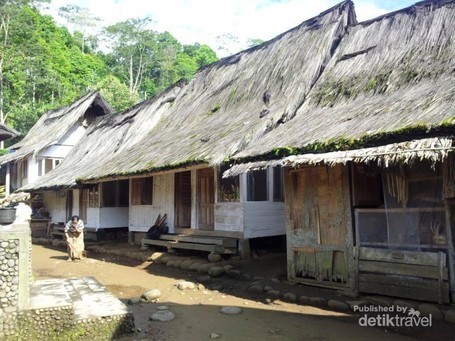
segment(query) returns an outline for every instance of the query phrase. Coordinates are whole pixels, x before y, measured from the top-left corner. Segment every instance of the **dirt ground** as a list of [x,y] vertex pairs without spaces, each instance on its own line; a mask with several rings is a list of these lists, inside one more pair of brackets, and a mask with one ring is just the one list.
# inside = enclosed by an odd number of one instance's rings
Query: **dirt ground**
[[[146,290],[156,288],[162,292],[159,302],[129,306],[135,317],[137,332],[130,340],[210,340],[211,332],[220,335],[219,340],[380,340],[402,340],[411,339],[409,335],[422,339],[435,338],[448,340],[455,330],[450,326],[437,327],[439,332],[412,333],[407,336],[394,331],[377,328],[363,327],[358,326],[358,317],[309,306],[293,304],[278,301],[273,303],[267,302],[263,298],[248,294],[243,288],[245,284],[230,282],[226,279],[211,286],[207,285],[206,290],[183,291],[178,290],[175,285],[180,280],[196,280],[197,275],[181,270],[144,262],[136,262],[128,259],[97,254],[90,254],[90,258],[76,262],[66,262],[66,255],[64,251],[34,244],[32,259],[35,279],[93,276],[119,298],[126,303],[129,298],[138,297]],[[156,311],[156,306],[167,305],[177,318],[170,322],[159,322],[149,321],[149,316]],[[244,310],[241,314],[233,316],[223,315],[219,311],[222,306],[238,306]]]

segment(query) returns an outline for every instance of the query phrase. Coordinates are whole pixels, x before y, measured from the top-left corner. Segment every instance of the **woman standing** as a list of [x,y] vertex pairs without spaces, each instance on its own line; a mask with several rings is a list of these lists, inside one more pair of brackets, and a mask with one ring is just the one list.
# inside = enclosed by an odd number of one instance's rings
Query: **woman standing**
[[84,227],[83,221],[78,217],[80,216],[75,215],[67,223],[65,227],[65,235],[67,243],[68,257],[67,261],[71,261],[75,259],[82,259],[84,251],[84,235],[83,231]]

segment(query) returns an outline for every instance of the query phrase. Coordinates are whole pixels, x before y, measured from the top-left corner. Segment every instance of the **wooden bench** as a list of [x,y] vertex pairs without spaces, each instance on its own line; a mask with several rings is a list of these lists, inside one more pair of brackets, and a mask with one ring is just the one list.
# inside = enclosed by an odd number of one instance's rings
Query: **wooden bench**
[[158,246],[165,247],[169,250],[176,249],[183,249],[203,251],[219,254],[237,254],[237,246],[238,240],[234,238],[217,237],[209,236],[176,234],[162,234],[158,240],[143,238],[141,241],[141,249],[148,249],[148,246]]

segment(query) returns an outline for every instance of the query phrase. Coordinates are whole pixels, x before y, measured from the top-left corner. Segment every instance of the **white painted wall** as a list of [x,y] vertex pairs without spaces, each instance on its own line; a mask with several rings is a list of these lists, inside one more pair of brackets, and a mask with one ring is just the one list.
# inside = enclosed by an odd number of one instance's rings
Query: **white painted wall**
[[57,145],[69,146],[73,146],[77,144],[83,136],[85,133],[86,129],[81,123],[77,122],[76,124],[71,127],[68,131],[57,143]]
[[215,230],[220,231],[243,231],[244,225],[244,207],[243,203],[237,202],[228,202],[224,203],[219,203],[215,204]]
[[[227,231],[244,232],[244,238],[252,238],[281,235],[286,235],[285,222],[285,206],[283,202],[276,202],[267,201],[263,202],[229,202],[223,203],[219,202],[215,204],[215,231]],[[154,182],[153,205],[130,206],[129,217],[129,230],[137,232],[146,232],[154,223],[159,214],[167,213],[169,229],[171,233],[174,231],[174,216],[175,212],[174,191],[174,173],[169,174],[154,176]],[[197,190],[197,170],[192,170],[192,212],[191,227],[197,230],[197,209],[198,205]],[[246,177],[242,175],[240,183],[241,189],[241,199],[246,199]]]
[[99,209],[100,210],[99,221],[99,228],[109,228],[128,227],[129,207],[104,207]]
[[100,208],[88,207],[87,210],[87,221],[85,222],[85,226],[87,227],[94,228],[98,229],[100,226]]
[[156,219],[159,214],[163,215],[166,212],[168,216],[167,221],[170,233],[174,232],[174,219],[175,215],[174,200],[174,173],[159,175],[153,177],[153,196],[152,205],[131,205],[129,212],[129,230],[137,232],[145,232],[155,223]]
[[286,235],[285,216],[285,204],[282,202],[244,202],[244,234],[245,238],[252,238],[272,236],[282,235]]
[[38,155],[38,157],[43,158],[53,158],[62,159],[66,157],[69,153],[73,147],[72,145],[52,145],[42,150]]
[[52,223],[66,222],[66,191],[47,191],[43,193],[43,205],[48,208]]

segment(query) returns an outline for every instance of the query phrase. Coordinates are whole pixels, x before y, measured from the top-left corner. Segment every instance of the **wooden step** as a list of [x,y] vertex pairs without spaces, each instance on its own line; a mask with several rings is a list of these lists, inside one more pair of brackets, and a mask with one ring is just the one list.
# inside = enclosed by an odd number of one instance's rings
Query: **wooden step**
[[237,247],[231,247],[233,248],[225,247],[221,246],[223,245],[212,244],[192,243],[188,242],[163,240],[159,240],[149,239],[143,238],[141,242],[142,246],[143,247],[147,245],[151,245],[167,247],[169,249],[183,249],[205,251],[220,254],[237,254]]
[[177,234],[164,234],[160,236],[160,240],[164,240],[176,242],[183,242],[201,244],[215,245],[219,245],[225,247],[237,248],[237,239],[231,238],[216,237],[206,236],[191,235]]

